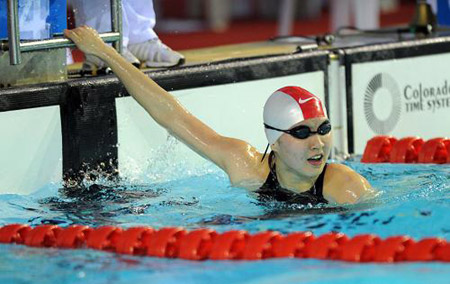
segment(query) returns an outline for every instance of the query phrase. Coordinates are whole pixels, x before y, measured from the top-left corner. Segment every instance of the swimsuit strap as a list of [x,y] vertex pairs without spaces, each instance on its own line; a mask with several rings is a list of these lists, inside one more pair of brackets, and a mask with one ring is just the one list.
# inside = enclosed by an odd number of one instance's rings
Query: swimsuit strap
[[326,163],[321,173],[317,179],[314,185],[313,184],[314,190],[314,194],[319,197],[322,198],[323,198],[323,188],[324,178],[327,167],[328,164]]

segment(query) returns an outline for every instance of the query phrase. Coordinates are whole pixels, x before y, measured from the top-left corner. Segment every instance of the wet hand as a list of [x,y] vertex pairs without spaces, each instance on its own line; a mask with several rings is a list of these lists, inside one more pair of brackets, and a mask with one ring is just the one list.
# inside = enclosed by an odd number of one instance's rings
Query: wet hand
[[98,55],[100,54],[102,49],[103,49],[107,46],[99,36],[96,30],[88,26],[83,26],[70,30],[64,30],[65,37],[73,41],[77,46],[80,50],[87,54]]

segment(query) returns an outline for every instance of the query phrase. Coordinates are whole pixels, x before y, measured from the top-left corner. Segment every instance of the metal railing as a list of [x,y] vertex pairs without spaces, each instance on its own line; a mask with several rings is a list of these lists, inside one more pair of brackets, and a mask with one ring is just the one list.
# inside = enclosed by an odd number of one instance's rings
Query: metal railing
[[[74,47],[75,45],[72,41],[63,38],[43,40],[24,42],[20,42],[20,35],[18,9],[18,0],[7,0],[7,16],[8,36],[8,40],[0,42],[0,50],[5,51],[9,51],[10,57],[10,65],[17,65],[21,63],[21,53],[49,49],[68,47]],[[105,42],[112,43],[114,47],[120,54],[122,46],[122,9],[121,0],[110,0],[111,4],[111,22],[112,32],[100,33],[100,36]]]

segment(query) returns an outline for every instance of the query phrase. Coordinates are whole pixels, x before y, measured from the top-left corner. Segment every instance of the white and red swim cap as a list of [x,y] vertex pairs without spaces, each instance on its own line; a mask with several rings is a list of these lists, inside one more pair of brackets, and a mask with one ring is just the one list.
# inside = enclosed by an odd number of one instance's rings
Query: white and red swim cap
[[[327,117],[326,110],[319,98],[302,88],[293,86],[287,86],[275,91],[267,100],[264,107],[263,117],[264,123],[272,127],[284,130],[288,130],[294,125],[304,120],[319,117]],[[274,144],[283,133],[283,132],[265,128],[265,131],[269,144]]]

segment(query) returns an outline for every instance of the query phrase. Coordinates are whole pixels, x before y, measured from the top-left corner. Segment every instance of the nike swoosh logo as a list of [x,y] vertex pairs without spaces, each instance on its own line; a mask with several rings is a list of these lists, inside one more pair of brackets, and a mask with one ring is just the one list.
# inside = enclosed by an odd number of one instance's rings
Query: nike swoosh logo
[[300,99],[298,100],[299,104],[303,104],[311,100],[315,100],[316,99],[312,97],[304,100]]

